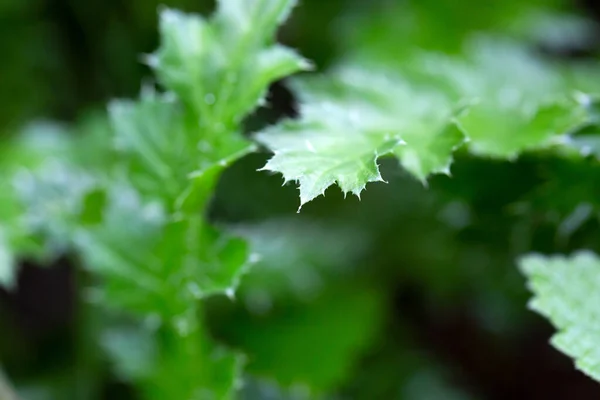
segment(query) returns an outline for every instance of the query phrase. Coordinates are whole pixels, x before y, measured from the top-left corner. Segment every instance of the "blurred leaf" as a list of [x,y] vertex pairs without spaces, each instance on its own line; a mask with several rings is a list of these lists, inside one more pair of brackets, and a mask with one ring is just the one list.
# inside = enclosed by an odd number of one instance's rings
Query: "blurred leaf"
[[470,148],[476,154],[513,159],[523,151],[540,149],[554,145],[560,144],[563,139],[558,136],[567,134],[582,126],[586,120],[586,114],[582,107],[576,101],[569,99],[560,99],[544,104],[540,104],[528,113],[524,107],[521,111],[511,110],[503,110],[490,103],[474,107],[460,119],[460,123],[472,140]]
[[239,298],[244,300],[249,310],[258,314],[269,311],[274,302],[286,301],[282,299],[308,299],[319,293],[327,282],[343,278],[354,270],[353,265],[369,247],[369,240],[362,232],[347,226],[337,226],[332,223],[324,225],[316,221],[301,221],[289,219],[275,219],[255,225],[238,228],[239,233],[247,238],[253,253],[251,257],[257,262],[242,280]]
[[552,337],[552,344],[561,351],[573,358],[578,369],[600,382],[600,353],[597,346],[600,341],[597,333],[600,329],[598,322],[600,318],[597,306],[600,294],[600,260],[593,252],[581,251],[569,257],[558,256],[548,257],[537,255],[530,255],[520,260],[521,268],[528,278],[528,285],[534,296],[529,304],[530,308],[549,319],[559,332]]
[[135,381],[149,376],[155,366],[157,355],[156,345],[152,330],[123,326],[115,326],[107,329],[103,332],[100,338],[101,344],[114,363],[114,371],[121,380],[126,381]]
[[[191,315],[177,321],[177,326],[171,326],[169,322],[164,326],[156,325],[149,319],[146,324],[135,326],[128,324],[118,324],[105,330],[101,338],[103,346],[109,356],[120,381],[138,384],[146,398],[159,400],[169,398],[200,400],[209,399],[232,400],[238,388],[243,358],[238,354],[230,352],[214,343],[199,330]],[[184,322],[190,324],[183,329]]]
[[447,92],[451,98],[467,100],[475,103],[457,119],[469,138],[469,148],[474,154],[502,158],[513,158],[523,151],[547,147],[564,142],[564,136],[584,126],[590,118],[587,108],[587,101],[575,93],[578,88],[569,81],[558,66],[538,56],[525,46],[515,41],[486,36],[473,38],[465,43],[464,58],[433,53],[419,53],[407,63],[408,67],[403,67],[407,74]]
[[[69,161],[71,155],[70,150],[73,144],[69,140],[70,130],[58,124],[43,122],[36,122],[25,127],[22,133],[11,140],[7,144],[0,152],[0,219],[6,245],[15,253],[15,257],[27,256],[32,257],[47,256],[49,250],[56,250],[53,246],[62,247],[68,239],[64,235],[71,225],[80,199],[95,183],[89,176],[83,176],[80,170],[72,167]],[[51,240],[44,246],[39,234],[50,234]]]
[[116,133],[116,143],[119,149],[127,155],[124,161],[128,164],[128,177],[142,193],[163,197],[168,205],[182,193],[189,183],[189,173],[199,174],[216,165],[221,164],[220,171],[232,160],[237,158],[251,150],[250,144],[237,135],[233,136],[225,142],[221,141],[217,142],[206,136],[206,132],[188,124],[185,119],[190,117],[176,102],[150,92],[145,92],[137,103],[123,101],[113,102],[110,108],[113,125]]
[[[370,12],[365,12],[365,7],[361,2],[347,20],[342,20],[342,24],[347,50],[368,57],[390,57],[389,51],[394,50],[394,56],[404,56],[418,49],[422,49],[452,53],[460,53],[463,44],[471,35],[482,32],[490,33],[501,32],[520,39],[537,39],[551,21],[559,20],[556,14],[559,10],[564,16],[563,0],[530,0],[518,1],[492,0],[485,3],[469,0],[419,0],[397,1],[387,1],[375,2],[370,7]],[[575,31],[576,38],[586,37],[581,32],[585,27],[585,21],[571,17],[569,33]],[[552,25],[553,38],[557,37],[556,32],[559,27],[565,32],[565,23]],[[564,40],[566,36],[561,36],[558,40]],[[550,39],[546,33],[543,39]]]
[[[115,186],[109,193],[102,223],[76,232],[75,243],[82,255],[85,265],[101,279],[101,285],[90,290],[90,300],[112,308],[117,311],[131,313],[146,320],[147,324],[133,330],[108,332],[108,338],[117,338],[115,343],[105,344],[122,376],[140,384],[149,399],[174,398],[202,399],[207,398],[229,399],[236,390],[241,360],[238,355],[229,352],[216,345],[205,335],[196,315],[199,300],[216,293],[232,293],[246,264],[246,243],[240,239],[230,237],[205,224],[199,216],[170,222],[159,203],[144,203],[132,188]],[[131,358],[118,352],[131,340],[148,348],[148,352]]]
[[279,45],[273,45],[273,36],[278,25],[283,22],[296,2],[295,0],[220,0],[217,11],[210,20],[194,15],[186,15],[174,10],[164,10],[161,14],[161,25],[162,45],[156,54],[150,57],[150,61],[161,81],[169,89],[174,91],[196,114],[198,126],[209,137],[208,142],[228,140],[243,118],[262,101],[270,83],[293,73],[309,68],[309,64],[296,53]]
[[121,187],[109,193],[103,220],[101,224],[77,231],[75,235],[75,244],[82,252],[86,266],[104,279],[104,288],[96,292],[95,301],[146,316],[157,313],[162,319],[174,319],[186,312],[201,298],[219,293],[233,292],[247,264],[247,246],[245,241],[217,231],[201,220],[199,216],[170,222],[159,203],[144,203],[131,188]]
[[331,390],[347,379],[359,357],[371,342],[381,326],[384,309],[384,294],[376,288],[361,284],[329,287],[308,303],[293,303],[286,307],[259,317],[248,315],[238,315],[227,334],[233,344],[247,353],[249,358],[248,372],[259,376],[273,378],[284,387],[305,386],[314,394]]
[[167,398],[201,400],[207,399],[234,400],[241,383],[241,375],[244,359],[240,354],[231,352],[214,343],[202,333],[198,327],[189,326],[184,330],[171,330],[160,333],[160,353],[153,372],[144,383],[143,388],[147,398],[159,400]]

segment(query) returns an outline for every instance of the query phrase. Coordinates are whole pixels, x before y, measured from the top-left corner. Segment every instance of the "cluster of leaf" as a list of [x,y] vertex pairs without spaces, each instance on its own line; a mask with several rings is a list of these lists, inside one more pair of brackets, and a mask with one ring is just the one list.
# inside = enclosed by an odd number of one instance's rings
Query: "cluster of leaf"
[[403,65],[390,69],[391,62],[358,59],[345,61],[326,78],[297,82],[297,87],[302,99],[301,118],[274,127],[259,134],[257,139],[274,150],[275,155],[264,168],[283,173],[285,180],[299,180],[302,204],[314,199],[335,182],[344,191],[359,195],[369,181],[382,181],[376,162],[380,156],[392,155],[419,180],[425,181],[430,174],[441,173],[449,174],[454,152],[463,146],[475,155],[512,160],[524,151],[537,150],[563,144],[571,134],[589,125],[593,112],[593,96],[566,78],[560,67],[539,59],[526,47],[507,40],[487,37],[467,42],[464,56],[456,57],[440,53],[418,52],[413,56],[402,59]]
[[[597,155],[597,100],[600,64],[565,64],[542,57],[528,39],[539,39],[543,23],[512,26],[503,36],[455,31],[456,36],[440,34],[429,37],[436,19],[424,21],[403,9],[406,21],[399,25],[395,17],[400,14],[385,10],[383,14],[395,19],[389,25],[378,23],[376,32],[367,31],[362,41],[371,45],[360,47],[323,77],[296,80],[294,87],[301,98],[300,117],[270,128],[257,135],[258,140],[272,149],[274,155],[263,169],[282,173],[286,181],[299,182],[301,206],[324,193],[329,186],[337,184],[343,192],[359,196],[368,182],[383,181],[377,161],[384,156],[395,157],[408,172],[424,183],[431,174],[441,173],[449,175],[454,153],[459,149],[480,157],[514,160],[522,154],[537,150],[549,150],[558,156],[574,159]],[[593,295],[599,288],[600,264],[595,255],[587,253],[569,260],[529,256],[521,262],[536,295],[531,307],[549,318],[562,331],[552,340],[557,347],[575,359],[579,369],[600,380],[600,357],[595,350],[599,342],[593,336],[598,327],[594,310],[597,305]],[[585,203],[574,209],[571,202],[567,201],[565,218],[558,229],[570,234],[592,215],[596,200],[591,204]],[[553,16],[533,8],[528,12],[512,10],[518,15],[530,16],[535,11],[542,22]],[[419,14],[421,4],[411,4],[414,13]],[[442,5],[436,4],[430,8],[449,11]],[[577,35],[586,33],[580,23]],[[449,14],[440,12],[445,24]],[[440,37],[449,38],[448,42],[439,41]],[[582,193],[582,199],[589,197],[589,193]]]
[[[242,279],[239,297],[250,313],[236,309],[223,316],[221,337],[249,355],[248,371],[256,376],[274,378],[285,387],[308,383],[313,390],[326,393],[341,384],[356,355],[381,324],[384,295],[358,277],[350,287],[330,285],[323,291],[316,290],[322,277],[335,271],[314,271],[316,262],[303,264],[319,246],[299,240],[316,234],[309,230],[286,237],[280,228],[241,229],[238,236],[212,225],[206,214],[217,181],[228,166],[256,148],[242,133],[242,121],[263,102],[270,83],[311,66],[289,48],[274,44],[274,31],[295,5],[295,0],[221,0],[211,19],[166,9],[160,15],[161,47],[145,59],[156,75],[161,89],[146,85],[138,101],[115,101],[109,106],[110,126],[101,119],[84,127],[78,140],[42,128],[45,138],[25,136],[11,148],[25,150],[0,158],[5,175],[0,178],[0,280],[10,285],[14,280],[14,253],[48,257],[64,249],[74,249],[95,280],[87,295],[92,302],[131,319],[105,328],[101,340],[119,375],[139,384],[147,398],[213,399],[232,398],[239,388],[244,357],[215,343],[206,327],[204,307],[217,293],[234,297]],[[450,175],[453,159],[466,154],[487,158],[515,160],[521,153],[542,150],[567,158],[597,152],[595,94],[598,89],[595,70],[551,61],[535,52],[530,41],[539,39],[541,25],[530,21],[547,21],[535,1],[507,7],[482,7],[479,19],[467,24],[458,15],[451,31],[442,30],[453,2],[386,3],[382,15],[407,18],[401,25],[394,17],[375,31],[361,21],[363,37],[352,37],[347,56],[322,75],[294,80],[291,85],[300,102],[300,116],[262,130],[254,137],[275,154],[263,169],[282,173],[286,181],[299,181],[301,207],[336,183],[344,192],[359,196],[369,182],[385,180],[378,165],[382,156],[398,160],[406,172],[425,185],[434,174]],[[570,262],[528,258],[523,261],[539,299],[534,307],[550,317],[563,332],[555,339],[559,347],[577,359],[583,370],[598,377],[594,343],[594,273],[600,263],[587,254]],[[294,293],[306,298],[290,311],[272,310],[274,299]],[[314,258],[338,257],[328,263],[342,265],[350,253],[342,244],[336,248],[328,235],[328,255]],[[524,15],[527,21],[505,30],[505,35],[471,33],[482,28],[497,27]],[[310,354],[315,342],[330,350],[327,361],[316,365]],[[441,244],[458,245],[446,232]],[[284,349],[290,361],[278,369]],[[370,325],[356,329],[366,319]]]
[[[275,29],[288,15],[295,2],[287,0],[220,1],[217,12],[209,19],[164,8],[160,16],[161,46],[146,59],[156,73],[161,89],[146,85],[137,101],[115,101],[109,106],[110,127],[105,126],[99,136],[89,128],[77,139],[48,134],[48,129],[40,128],[45,138],[25,137],[30,143],[13,146],[32,153],[15,162],[3,157],[9,166],[19,166],[18,172],[7,171],[10,178],[3,182],[7,216],[2,225],[2,276],[5,283],[14,283],[12,251],[24,252],[28,248],[24,242],[27,235],[45,239],[40,254],[55,254],[63,249],[75,248],[84,266],[98,279],[87,295],[95,303],[146,322],[138,325],[138,337],[151,337],[153,351],[145,355],[147,362],[143,369],[126,368],[127,358],[117,352],[114,357],[126,364],[121,370],[131,372],[126,378],[141,382],[148,398],[199,399],[231,397],[239,384],[240,355],[224,350],[210,339],[203,322],[202,299],[222,292],[233,296],[241,276],[252,261],[246,241],[213,227],[207,220],[206,208],[217,180],[228,165],[253,149],[253,145],[242,136],[242,119],[263,102],[269,85],[274,81],[308,67],[308,63],[293,51],[273,43]],[[28,212],[15,212],[17,206]]]

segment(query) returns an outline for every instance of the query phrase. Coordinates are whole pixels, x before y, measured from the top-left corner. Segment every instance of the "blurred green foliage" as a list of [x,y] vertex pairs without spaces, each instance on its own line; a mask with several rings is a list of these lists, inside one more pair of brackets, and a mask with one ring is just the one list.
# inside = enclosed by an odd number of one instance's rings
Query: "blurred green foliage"
[[[598,157],[597,120],[592,122],[560,150],[544,150],[507,161],[457,152],[450,176],[434,176],[425,186],[392,160],[381,160],[381,175],[388,183],[371,184],[359,200],[332,188],[296,213],[298,202],[295,184],[281,185],[282,177],[258,171],[268,159],[267,152],[248,155],[225,170],[209,206],[210,221],[248,239],[252,251],[263,256],[243,279],[234,300],[222,295],[210,298],[203,308],[212,338],[247,355],[240,399],[419,399],[590,398],[600,390],[575,372],[570,362],[544,345],[551,332],[543,321],[527,310],[525,281],[514,264],[519,255],[531,252],[568,252],[582,248],[599,251]],[[37,225],[42,218],[66,223],[49,226],[55,238],[66,237],[72,217],[79,224],[93,224],[106,200],[100,191],[80,192],[89,184],[80,171],[94,171],[102,182],[104,168],[120,160],[105,139],[110,132],[104,105],[116,97],[136,97],[141,82],[150,80],[150,70],[139,61],[158,45],[157,1],[4,0],[0,6],[0,131],[4,136],[0,159],[0,280],[14,285],[0,296],[0,361],[23,399],[141,399],[140,383],[159,359],[161,375],[144,388],[168,378],[179,357],[158,354],[156,339],[127,316],[98,306],[98,277],[81,267],[81,255],[59,240],[43,242]],[[446,87],[451,95],[460,83],[493,94],[513,86],[537,100],[551,91],[575,88],[591,92],[598,91],[600,70],[595,63],[598,43],[597,27],[581,6],[551,0],[438,1],[362,0],[302,0],[278,38],[314,62],[320,73],[345,64],[383,67],[409,76],[417,82]],[[273,86],[265,106],[245,122],[258,128],[298,111],[286,81]],[[494,101],[468,122],[498,135],[519,135],[530,120],[516,120]],[[130,214],[114,216],[116,230],[87,239],[94,250],[100,237],[118,244],[126,217],[145,210],[133,203]],[[181,0],[159,2],[186,11],[207,13],[215,7],[211,1]],[[19,276],[1,265],[10,247],[23,254]],[[514,149],[483,144],[478,154],[503,156],[528,147],[526,141]],[[37,178],[26,171],[42,168],[45,191],[27,192]],[[148,245],[151,229],[145,226],[139,247],[123,250],[129,257]],[[114,290],[121,295],[140,295],[114,281]],[[109,298],[135,307],[136,298]],[[494,47],[508,43],[500,58]],[[60,169],[66,159],[76,168]],[[62,307],[49,300],[65,297]],[[25,211],[16,194],[25,195]],[[149,315],[144,324],[157,322]]]

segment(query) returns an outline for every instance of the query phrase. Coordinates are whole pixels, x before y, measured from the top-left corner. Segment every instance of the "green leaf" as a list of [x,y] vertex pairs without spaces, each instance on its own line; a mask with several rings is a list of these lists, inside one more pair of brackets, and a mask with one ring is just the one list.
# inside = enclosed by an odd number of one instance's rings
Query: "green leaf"
[[382,181],[377,162],[378,157],[392,153],[397,156],[404,167],[422,182],[432,173],[448,173],[453,151],[464,142],[464,136],[453,120],[461,108],[442,94],[412,85],[396,74],[385,71],[376,72],[357,68],[347,67],[339,69],[330,82],[319,80],[298,85],[303,101],[300,119],[288,121],[269,128],[257,135],[257,139],[271,149],[275,155],[263,169],[282,173],[286,181],[297,180],[300,185],[301,205],[324,193],[325,189],[337,182],[344,193],[351,192],[358,196],[368,182]]
[[343,383],[358,360],[381,327],[384,296],[379,289],[358,283],[341,286],[330,286],[307,302],[292,303],[278,307],[266,315],[255,316],[243,313],[235,314],[234,323],[226,334],[236,347],[244,350],[249,357],[248,371],[254,375],[276,380],[282,387],[307,386],[313,395],[331,390]]
[[[263,101],[268,86],[274,81],[308,67],[308,63],[290,49],[274,44],[275,30],[296,2],[287,0],[218,1],[218,10],[211,19],[167,9],[160,14],[161,47],[147,59],[167,92],[160,96],[147,86],[138,102],[115,101],[109,108],[122,161],[107,192],[102,218],[77,231],[75,242],[88,266],[103,279],[102,286],[91,292],[93,300],[158,322],[157,356],[151,371],[141,382],[148,398],[165,399],[230,399],[237,388],[241,365],[240,357],[215,345],[205,335],[202,321],[198,316],[201,299],[220,293],[232,296],[247,265],[247,244],[242,240],[221,232],[208,224],[204,215],[208,201],[224,168],[254,148],[241,134],[241,120]],[[102,204],[101,197],[88,196],[88,204]]]
[[132,188],[115,182],[106,195],[106,207],[103,211],[103,218],[100,224],[85,226],[74,231],[72,235],[75,247],[80,252],[84,262],[84,266],[102,279],[102,287],[90,290],[90,299],[103,305],[143,315],[154,313],[164,316],[168,314],[171,304],[165,302],[164,295],[165,289],[162,260],[154,253],[161,239],[161,234],[167,218],[160,202],[144,203]]
[[85,217],[92,211],[89,207],[85,211],[85,200],[88,195],[98,189],[99,181],[96,176],[68,161],[51,160],[42,164],[36,169],[15,175],[14,188],[18,199],[23,207],[23,214],[20,219],[21,229],[29,235],[34,234],[41,235],[46,243],[47,249],[56,252],[62,251],[71,245],[72,235]]
[[248,274],[244,276],[237,298],[247,303],[252,310],[258,313],[269,308],[269,305],[281,299],[296,298],[306,298],[319,291],[324,282],[329,279],[336,280],[342,273],[347,273],[354,261],[360,258],[367,245],[363,232],[352,229],[347,226],[338,226],[332,222],[321,225],[315,221],[303,222],[296,219],[272,219],[260,224],[239,228],[241,234],[248,239],[253,252],[252,259],[259,259]]
[[600,382],[600,334],[600,312],[597,306],[600,301],[600,257],[588,251],[581,251],[569,257],[559,256],[548,257],[539,255],[529,255],[520,260],[520,265],[522,270],[528,278],[528,285],[534,296],[529,304],[530,308],[549,319],[559,332],[553,336],[551,341],[554,346],[574,359],[577,368]]
[[248,250],[245,241],[217,230],[206,223],[200,215],[180,219],[169,217],[159,202],[144,203],[132,188],[117,186],[109,193],[102,223],[79,230],[75,236],[75,243],[82,253],[88,267],[104,279],[104,289],[94,292],[96,301],[145,316],[158,314],[163,318],[172,319],[186,312],[200,299],[216,294],[233,294],[248,263]]
[[584,126],[590,118],[586,97],[576,93],[576,88],[556,65],[534,54],[526,47],[512,41],[489,37],[480,37],[465,42],[464,58],[432,53],[418,53],[402,68],[408,76],[424,81],[448,94],[451,98],[471,103],[471,107],[457,119],[469,138],[469,150],[478,155],[513,159],[523,151],[539,149],[564,142],[566,135]]
[[[74,232],[75,244],[86,266],[100,278],[100,285],[89,289],[89,300],[122,313],[132,314],[147,322],[134,331],[116,332],[118,342],[107,347],[118,369],[123,376],[140,384],[149,399],[179,398],[192,399],[231,399],[238,387],[238,381],[243,360],[240,356],[217,345],[205,334],[202,322],[198,319],[200,300],[215,294],[222,293],[232,296],[247,263],[247,244],[242,240],[218,231],[206,223],[201,214],[189,215],[184,218],[168,215],[159,201],[145,202],[133,188],[115,183],[106,195],[102,222],[90,224]],[[123,355],[115,354],[123,344],[138,337],[148,350],[148,354],[136,355],[134,360],[125,360]],[[207,175],[196,179],[209,179],[201,186],[212,187],[215,175]]]
[[162,197],[169,207],[190,186],[190,175],[203,174],[207,169],[216,168],[220,171],[233,160],[237,159],[252,149],[251,144],[240,135],[232,135],[225,140],[213,138],[198,126],[195,119],[191,119],[185,108],[167,96],[161,96],[150,90],[145,90],[138,102],[124,101],[114,101],[109,108],[115,134],[116,145],[123,155],[128,179],[143,193],[150,197]]
[[210,131],[215,135],[227,134],[236,129],[241,120],[264,100],[264,96],[270,83],[293,73],[310,67],[309,63],[291,50],[272,43],[277,26],[286,18],[296,0],[220,0],[214,16],[209,20],[197,15],[189,15],[165,8],[161,13],[160,24],[162,43],[157,53],[149,58],[150,64],[154,67],[161,82],[169,89],[175,92],[181,100],[195,112],[201,129]]
[[160,16],[161,45],[157,52],[148,58],[160,81],[170,92],[158,96],[151,88],[145,88],[138,102],[113,102],[110,109],[118,147],[124,150],[128,176],[139,190],[150,198],[160,196],[171,211],[182,206],[190,207],[191,198],[195,206],[200,207],[199,198],[207,199],[207,195],[196,194],[195,176],[218,173],[231,162],[251,151],[254,147],[240,134],[242,119],[262,102],[268,86],[275,80],[309,67],[308,63],[292,50],[273,43],[275,30],[288,14],[295,2],[290,0],[255,0],[251,1],[219,1],[217,12],[210,19],[165,8]]
[[554,100],[540,104],[529,110],[525,107],[519,109],[515,108],[503,108],[491,102],[486,102],[474,107],[460,119],[460,123],[470,137],[470,150],[475,154],[500,158],[513,159],[524,151],[537,150],[564,143],[568,134],[583,126],[588,118],[584,108],[573,98],[559,98]]
[[189,164],[193,162],[192,151],[198,145],[185,132],[183,112],[174,101],[170,101],[147,91],[142,96],[138,102],[124,101],[113,101],[109,107],[110,115],[115,134],[115,146],[129,157],[124,158],[128,164],[129,180],[144,193],[155,195],[161,194],[173,197],[179,194],[185,184],[187,173],[194,168]]
[[164,329],[158,332],[161,350],[152,373],[144,383],[146,398],[159,400],[166,399],[181,399],[202,400],[206,399],[233,400],[237,391],[241,385],[241,376],[244,359],[240,354],[229,351],[221,346],[214,344],[212,340],[206,336],[200,328],[192,326],[194,317],[190,316],[190,325],[185,326],[185,332],[181,329],[184,319],[180,320],[174,329]]
[[[165,263],[179,266],[177,270],[178,279],[183,279],[178,286],[190,292],[193,297],[202,298],[216,294],[225,294],[232,295],[239,282],[247,264],[248,253],[247,244],[243,239],[234,237],[217,230],[198,217],[171,222],[167,227],[164,235],[167,239],[160,249],[162,257]],[[182,252],[181,243],[185,246]]]
[[[78,164],[85,162],[87,129],[83,130],[76,141],[70,141],[71,130],[59,124],[40,121],[28,125],[15,137],[8,141],[0,150],[0,259],[0,284],[5,283],[9,288],[14,281],[16,258],[22,257],[37,258],[53,257],[69,244],[69,234],[77,223],[82,199],[97,185],[95,177],[82,171]],[[96,150],[96,156],[104,153]],[[83,145],[80,152],[78,145]]]
[[104,330],[101,337],[101,343],[111,360],[114,370],[122,381],[136,383],[140,385],[148,399],[192,399],[196,400],[211,399],[232,399],[239,386],[239,377],[244,360],[241,355],[227,350],[216,344],[197,329],[186,328],[185,333],[182,329],[185,319],[180,319],[177,326],[153,326],[151,322],[137,326],[121,323]]
[[568,68],[537,55],[527,46],[509,39],[490,36],[477,36],[465,41],[461,54],[452,55],[427,51],[415,47],[407,54],[399,53],[395,47],[388,47],[388,54],[377,58],[371,58],[363,54],[354,54],[348,62],[372,69],[383,63],[396,68],[407,80],[443,93],[455,102],[470,105],[465,112],[457,116],[457,121],[469,140],[469,150],[478,155],[511,160],[525,151],[547,148],[553,145],[562,144],[568,135],[584,126],[592,117],[588,97],[580,92],[592,90],[584,87],[584,82],[592,81],[588,68]]

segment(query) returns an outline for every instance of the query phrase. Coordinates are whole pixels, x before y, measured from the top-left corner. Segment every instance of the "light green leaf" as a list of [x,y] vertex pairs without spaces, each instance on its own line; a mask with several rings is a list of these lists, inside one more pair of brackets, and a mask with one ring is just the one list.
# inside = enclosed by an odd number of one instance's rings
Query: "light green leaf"
[[[88,299],[121,314],[132,315],[145,322],[132,330],[107,332],[112,343],[105,346],[122,377],[140,384],[149,399],[179,398],[192,399],[230,399],[236,391],[242,360],[238,354],[230,352],[214,343],[206,334],[199,318],[201,302],[204,298],[218,293],[232,295],[247,264],[247,245],[242,240],[217,231],[205,222],[201,214],[183,217],[169,215],[159,201],[147,202],[130,185],[114,183],[106,195],[102,220],[83,226],[72,234],[75,246],[82,258],[84,266],[99,278],[99,285],[88,289]],[[148,351],[143,354],[131,354],[132,360],[117,352],[131,340],[138,341]],[[213,186],[216,175],[206,175],[195,179],[211,180],[197,186],[206,188]]]
[[14,190],[23,208],[23,213],[20,217],[19,221],[22,231],[30,235],[35,234],[41,235],[44,239],[47,249],[54,253],[62,251],[71,245],[72,235],[80,223],[84,212],[84,201],[87,195],[97,190],[99,183],[98,179],[92,174],[67,161],[63,162],[52,159],[33,170],[24,170],[14,177]]
[[[132,314],[146,321],[133,331],[115,332],[118,342],[107,347],[116,366],[124,378],[140,383],[148,399],[180,398],[193,399],[230,399],[237,390],[242,360],[239,355],[217,345],[205,334],[202,322],[198,320],[200,300],[218,293],[232,295],[247,264],[247,247],[245,241],[219,232],[204,221],[201,214],[181,219],[168,215],[160,202],[145,202],[133,188],[115,184],[108,193],[102,221],[84,227],[74,233],[74,242],[82,257],[85,265],[100,278],[101,285],[89,289],[88,299],[121,313]],[[136,360],[126,360],[118,354],[119,348],[139,336],[150,353],[135,355]],[[215,174],[196,178],[212,180],[197,185],[204,188],[213,187]]]
[[81,254],[85,267],[104,280],[100,289],[90,289],[90,299],[105,306],[126,310],[136,314],[147,315],[153,312],[165,316],[170,306],[164,299],[165,286],[161,260],[153,253],[160,242],[162,231],[167,219],[163,208],[159,202],[144,203],[132,188],[122,184],[115,184],[107,193],[106,205],[101,223],[78,229],[72,234],[75,247]]
[[491,102],[485,102],[472,108],[459,119],[461,125],[470,137],[470,150],[475,154],[500,158],[513,159],[525,151],[542,149],[553,145],[564,144],[568,134],[583,126],[588,118],[584,107],[573,98],[558,98],[555,100],[543,103],[532,109],[522,108],[504,109]]
[[[26,256],[30,258],[44,258],[53,257],[67,246],[70,240],[69,234],[79,221],[83,197],[98,184],[93,175],[82,171],[79,165],[89,161],[85,156],[88,152],[89,126],[79,131],[77,139],[70,142],[73,131],[59,124],[39,121],[28,125],[19,134],[7,142],[0,150],[0,259],[0,283],[10,284],[14,276],[15,258]],[[102,157],[105,153],[95,148],[95,156]]]
[[566,135],[583,126],[589,119],[586,100],[566,78],[557,66],[535,55],[526,47],[509,40],[502,40],[491,37],[477,37],[466,43],[463,57],[432,53],[418,53],[402,68],[408,76],[430,84],[447,93],[451,98],[472,103],[467,111],[457,118],[469,139],[469,148],[474,154],[499,158],[514,158],[524,151],[544,148],[564,141]]
[[395,154],[406,169],[423,182],[431,173],[448,173],[453,151],[464,142],[464,136],[454,122],[460,108],[442,94],[412,85],[394,73],[369,71],[358,68],[346,67],[338,70],[333,76],[333,82],[318,80],[298,85],[303,101],[300,119],[288,121],[259,133],[257,139],[271,149],[275,155],[263,169],[282,173],[286,181],[299,181],[301,205],[324,193],[325,189],[337,182],[344,193],[351,192],[358,196],[368,182],[382,181],[376,160],[381,156],[391,153]]
[[[524,151],[540,149],[562,143],[568,135],[585,125],[591,117],[588,96],[582,94],[582,82],[587,70],[582,68],[568,70],[564,66],[543,58],[521,43],[510,40],[487,36],[474,36],[465,42],[461,55],[452,55],[427,51],[415,48],[409,54],[401,55],[393,48],[388,49],[390,54],[383,60],[389,65],[395,66],[407,80],[443,93],[455,102],[471,105],[456,119],[469,140],[469,150],[476,155],[498,158],[514,158]],[[354,55],[349,62],[353,64],[364,65],[371,70],[383,62],[379,59],[370,59],[363,55]]]
[[111,120],[115,131],[115,146],[127,155],[124,161],[128,163],[128,175],[132,183],[144,193],[169,195],[173,197],[179,194],[185,184],[187,173],[193,169],[193,151],[197,146],[198,139],[194,142],[193,138],[186,135],[183,112],[174,101],[169,101],[150,92],[146,92],[138,102],[124,101],[115,101],[110,104],[109,108]]
[[160,24],[162,43],[157,53],[149,58],[150,65],[154,67],[161,82],[169,89],[175,92],[182,101],[194,111],[198,119],[199,127],[216,135],[230,134],[245,116],[261,103],[270,83],[295,72],[309,68],[310,64],[294,52],[281,46],[272,44],[276,28],[286,18],[296,1],[292,0],[221,0],[213,17],[209,19],[196,15],[190,15],[167,9],[161,13]]
[[577,368],[600,382],[600,311],[598,307],[600,303],[600,257],[588,251],[581,251],[569,257],[559,256],[547,257],[539,255],[529,255],[520,260],[520,267],[528,278],[528,285],[534,296],[529,304],[530,308],[549,319],[559,332],[553,336],[551,341],[554,346],[574,359]]
[[[248,256],[246,242],[240,238],[233,237],[212,227],[198,217],[172,222],[166,227],[165,240],[160,249],[162,258],[166,264],[179,265],[177,273],[182,281],[178,286],[190,292],[193,297],[202,298],[219,293],[232,295],[245,268]],[[185,246],[182,252],[181,246],[182,242]]]
[[111,304],[118,309],[126,309],[139,315],[146,316],[157,313],[164,318],[175,318],[190,309],[197,300],[216,294],[233,294],[247,265],[248,254],[247,245],[243,240],[218,231],[203,220],[201,215],[181,219],[168,216],[159,202],[144,203],[131,188],[117,186],[108,194],[107,205],[102,223],[79,230],[74,239],[89,268],[104,278],[104,289],[94,292],[95,300],[103,304]]
[[[109,357],[118,376],[124,382],[138,383],[142,388],[147,399],[191,399],[195,400],[214,399],[224,400],[233,399],[235,393],[239,388],[239,378],[244,360],[241,355],[230,351],[216,344],[199,329],[191,325],[182,331],[185,319],[179,319],[176,325],[154,325],[150,318],[147,323],[136,326],[129,324],[115,324],[102,333],[101,344]],[[191,319],[188,324],[195,324]]]
[[127,170],[127,178],[143,193],[152,197],[162,196],[169,206],[190,186],[190,175],[202,174],[209,169],[216,169],[220,171],[233,160],[237,159],[251,150],[252,145],[240,135],[232,135],[225,140],[207,134],[206,130],[201,129],[182,106],[167,96],[161,96],[149,90],[145,90],[138,102],[124,101],[115,101],[109,107],[115,134],[116,147],[125,155],[124,160]]
[[[472,87],[472,82],[466,84],[466,79],[460,81],[462,86],[459,90],[465,96],[471,96],[480,98],[480,104],[474,106],[460,118],[460,122],[471,139],[470,148],[476,154],[505,158],[513,158],[523,151],[539,149],[562,142],[566,135],[583,126],[589,118],[585,103],[576,95],[574,87],[569,86],[559,70],[549,62],[535,56],[525,48],[512,43],[486,38],[470,42],[467,51],[470,64],[461,76],[477,76],[476,87]],[[452,80],[456,75],[449,71],[448,79]]]

